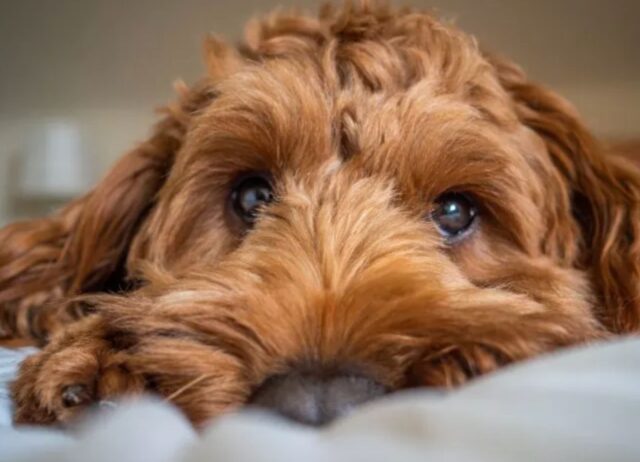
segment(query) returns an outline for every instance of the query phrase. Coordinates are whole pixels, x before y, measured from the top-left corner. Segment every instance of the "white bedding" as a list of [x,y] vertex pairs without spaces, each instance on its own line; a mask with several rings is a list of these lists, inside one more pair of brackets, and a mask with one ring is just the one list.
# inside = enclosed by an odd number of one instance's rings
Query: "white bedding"
[[318,430],[294,425],[271,416],[247,412],[222,418],[212,423],[202,436],[196,435],[177,410],[150,398],[122,405],[117,410],[96,416],[77,431],[67,433],[44,429],[12,428],[9,423],[8,401],[2,389],[15,368],[17,351],[0,350],[0,385],[0,461],[116,461],[120,462],[289,461],[463,461],[608,461],[640,461],[640,339],[636,338],[567,351],[503,370],[448,395],[433,394],[427,390],[395,395],[362,408],[352,415],[326,428]]

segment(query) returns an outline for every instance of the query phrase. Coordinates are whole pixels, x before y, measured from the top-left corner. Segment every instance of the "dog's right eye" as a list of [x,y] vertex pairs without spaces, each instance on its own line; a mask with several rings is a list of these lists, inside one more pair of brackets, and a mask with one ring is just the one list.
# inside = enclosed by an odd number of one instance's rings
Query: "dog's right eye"
[[231,194],[231,204],[236,215],[248,226],[252,226],[256,220],[259,212],[262,207],[272,202],[274,196],[271,183],[265,175],[257,174],[243,177],[234,187]]

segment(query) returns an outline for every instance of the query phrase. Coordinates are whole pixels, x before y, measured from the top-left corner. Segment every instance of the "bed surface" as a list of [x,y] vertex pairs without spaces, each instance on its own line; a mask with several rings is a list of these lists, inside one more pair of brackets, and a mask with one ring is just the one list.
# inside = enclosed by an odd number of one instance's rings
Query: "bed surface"
[[394,395],[364,407],[348,417],[320,430],[298,426],[268,415],[248,412],[228,416],[214,421],[202,435],[196,435],[177,410],[152,398],[122,404],[114,411],[105,412],[66,432],[48,429],[12,428],[6,387],[20,358],[32,350],[0,350],[0,461],[153,461],[166,462],[303,460],[308,461],[529,461],[640,461],[640,339],[629,339],[565,351],[505,369],[446,395],[423,390]]

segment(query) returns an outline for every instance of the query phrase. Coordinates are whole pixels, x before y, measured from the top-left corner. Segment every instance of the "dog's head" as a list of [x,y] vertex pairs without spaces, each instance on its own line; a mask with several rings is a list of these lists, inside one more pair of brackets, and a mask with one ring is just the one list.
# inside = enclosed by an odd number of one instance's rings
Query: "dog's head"
[[[5,231],[0,259],[0,302],[18,306],[35,297],[132,290],[101,301],[117,314],[113,320],[137,339],[136,354],[141,368],[175,371],[174,382],[154,385],[169,390],[193,379],[194,364],[209,364],[212,373],[176,399],[196,421],[253,398],[304,420],[322,420],[383,391],[423,385],[450,386],[508,363],[562,346],[637,329],[640,321],[640,174],[622,160],[606,155],[565,101],[528,80],[516,66],[480,51],[471,38],[427,15],[365,5],[324,12],[317,18],[281,14],[250,24],[244,45],[234,49],[213,38],[206,43],[208,76],[190,88],[184,86],[149,140],[126,155],[94,190],[51,219],[14,226]],[[313,387],[333,396],[321,410],[302,410]]]

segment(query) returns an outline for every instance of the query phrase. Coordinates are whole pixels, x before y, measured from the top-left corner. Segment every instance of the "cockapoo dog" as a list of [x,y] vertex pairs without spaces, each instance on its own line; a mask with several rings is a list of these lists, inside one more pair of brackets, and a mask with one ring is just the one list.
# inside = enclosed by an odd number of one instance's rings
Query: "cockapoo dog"
[[178,405],[195,425],[239,406],[255,403],[307,424],[324,424],[363,402],[408,387],[452,387],[507,364],[566,346],[639,330],[640,320],[640,171],[607,151],[586,129],[572,107],[560,97],[532,82],[512,63],[480,50],[473,38],[427,14],[362,2],[323,10],[318,17],[279,13],[250,23],[243,44],[233,48],[212,37],[206,44],[207,76],[191,86],[179,85],[177,102],[170,104],[149,139],[125,155],[93,190],[50,217],[10,225],[0,232],[0,335],[36,338],[47,346],[24,363],[13,387],[16,423],[64,423],[91,404],[120,395],[151,391]]

